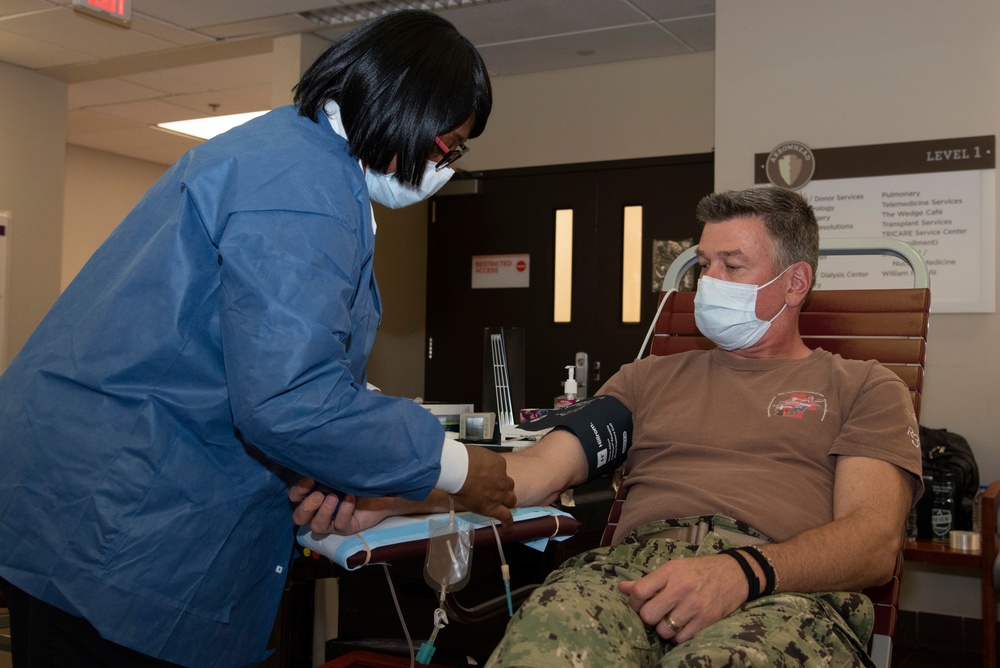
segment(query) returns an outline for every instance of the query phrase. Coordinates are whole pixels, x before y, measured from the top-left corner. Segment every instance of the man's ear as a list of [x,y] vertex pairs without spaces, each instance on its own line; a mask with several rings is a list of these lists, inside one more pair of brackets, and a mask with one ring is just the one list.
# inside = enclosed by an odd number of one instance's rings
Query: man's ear
[[813,274],[811,266],[803,260],[792,265],[789,270],[790,278],[788,285],[787,303],[793,307],[797,307],[801,305],[808,295],[812,286]]

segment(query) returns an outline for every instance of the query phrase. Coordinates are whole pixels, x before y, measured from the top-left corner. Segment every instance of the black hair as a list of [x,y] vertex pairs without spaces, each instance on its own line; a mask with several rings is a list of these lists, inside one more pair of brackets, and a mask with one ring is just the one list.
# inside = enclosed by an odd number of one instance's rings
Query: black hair
[[384,173],[396,156],[396,178],[405,183],[419,186],[430,154],[435,148],[434,137],[446,133],[473,118],[470,137],[477,137],[483,132],[492,107],[491,83],[484,62],[475,47],[446,20],[431,12],[420,10],[400,10],[369,21],[353,29],[330,46],[305,73],[293,90],[300,114],[317,122],[325,104],[331,100],[339,104],[352,155],[371,169]]
[[819,258],[819,228],[813,209],[799,193],[787,189],[770,186],[750,188],[746,190],[714,193],[703,198],[696,208],[696,218],[701,223],[723,222],[737,218],[759,217],[763,222],[771,243],[773,268],[776,273],[799,261],[807,262],[812,269],[814,284]]

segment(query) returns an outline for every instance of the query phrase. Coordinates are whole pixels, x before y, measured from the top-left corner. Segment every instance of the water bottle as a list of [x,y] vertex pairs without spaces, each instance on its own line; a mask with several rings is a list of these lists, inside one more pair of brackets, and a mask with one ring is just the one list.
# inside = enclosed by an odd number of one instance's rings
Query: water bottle
[[954,486],[950,479],[936,481],[933,485],[934,497],[931,513],[932,539],[939,542],[949,542],[949,534],[953,527]]
[[973,501],[973,511],[972,528],[974,532],[981,533],[982,529],[982,499],[987,487],[986,485],[981,485],[976,494]]

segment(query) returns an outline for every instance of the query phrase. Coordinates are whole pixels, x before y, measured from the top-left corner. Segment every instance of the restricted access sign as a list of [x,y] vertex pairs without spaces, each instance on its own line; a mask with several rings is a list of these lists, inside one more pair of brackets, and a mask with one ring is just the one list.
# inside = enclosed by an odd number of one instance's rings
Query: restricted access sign
[[530,288],[530,254],[510,254],[508,255],[476,255],[472,257],[472,274],[471,285],[472,289],[500,288]]

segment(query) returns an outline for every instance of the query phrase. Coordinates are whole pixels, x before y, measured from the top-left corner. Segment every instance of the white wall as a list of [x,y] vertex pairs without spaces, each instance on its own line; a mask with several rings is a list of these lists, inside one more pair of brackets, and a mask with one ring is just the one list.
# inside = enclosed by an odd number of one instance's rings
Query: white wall
[[8,252],[6,340],[6,355],[0,364],[1,370],[18,351],[59,294],[59,279],[63,192],[64,186],[67,91],[66,85],[0,61],[0,205],[0,209],[13,214],[7,235]]
[[[749,3],[738,0],[717,0],[716,65],[716,188],[742,188],[753,184],[753,154],[769,151],[782,141],[795,140],[820,148],[1000,134],[1000,4],[993,0],[968,0],[944,3],[933,0],[845,0],[823,3],[782,0]],[[992,354],[1000,337],[1000,314],[932,314],[921,421],[928,426],[948,428],[967,437],[975,452],[983,481],[1000,478],[995,379],[1000,376],[1000,356]],[[979,579],[907,564],[903,582],[903,608],[979,618]]]

